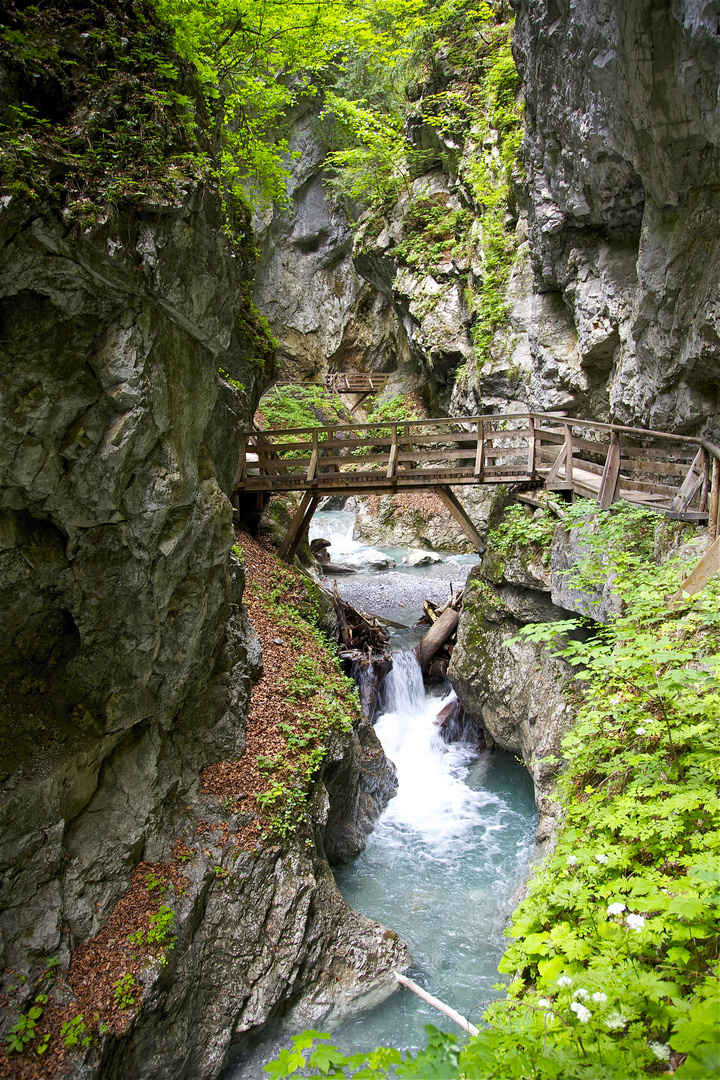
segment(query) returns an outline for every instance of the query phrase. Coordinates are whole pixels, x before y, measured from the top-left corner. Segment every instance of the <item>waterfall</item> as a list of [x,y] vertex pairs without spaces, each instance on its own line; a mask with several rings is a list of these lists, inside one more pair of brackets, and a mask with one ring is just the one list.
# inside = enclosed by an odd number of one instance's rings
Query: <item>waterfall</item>
[[441,709],[456,697],[453,692],[441,698],[426,696],[421,671],[414,652],[394,653],[393,666],[382,684],[382,715],[377,719],[376,730],[387,755],[397,768],[399,786],[397,795],[390,803],[380,826],[403,827],[421,835],[426,844],[441,847],[461,838],[478,823],[478,815],[489,800],[485,793],[474,791],[464,782],[468,769],[476,756],[470,747],[462,744],[448,744],[443,741],[436,722]]

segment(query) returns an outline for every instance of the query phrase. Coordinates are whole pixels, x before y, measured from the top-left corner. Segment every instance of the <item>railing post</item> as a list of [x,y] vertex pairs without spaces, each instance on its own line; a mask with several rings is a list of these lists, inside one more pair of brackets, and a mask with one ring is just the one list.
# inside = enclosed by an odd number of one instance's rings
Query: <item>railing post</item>
[[708,510],[708,501],[710,478],[710,464],[708,451],[703,446],[702,451],[701,471],[702,473],[702,484],[699,508],[701,512]]
[[247,439],[244,431],[241,436],[241,443],[239,455],[233,481],[233,490],[237,489],[238,485],[245,480],[247,472]]
[[713,456],[712,473],[709,502],[708,538],[711,545],[717,538],[720,524],[720,461]]
[[617,433],[613,431],[611,437],[598,493],[598,509],[607,510],[612,503],[616,500],[620,469],[620,445]]
[[306,481],[311,482],[315,480],[317,473],[319,451],[318,444],[318,435],[317,430],[314,430],[312,437],[312,451],[310,463],[307,470]]
[[566,450],[565,463],[565,477],[566,483],[573,484],[573,445],[571,428],[569,424],[564,424],[565,434],[565,446]]
[[395,476],[397,471],[398,451],[398,425],[393,423],[391,437],[392,441],[390,449],[386,477],[387,479],[391,479]]
[[485,422],[481,418],[477,425],[477,439],[476,458],[474,472],[475,477],[482,482],[484,473],[484,456]]
[[528,417],[528,438],[529,442],[528,449],[528,460],[527,467],[530,479],[533,480],[535,477],[535,463],[536,451],[535,430],[534,417]]

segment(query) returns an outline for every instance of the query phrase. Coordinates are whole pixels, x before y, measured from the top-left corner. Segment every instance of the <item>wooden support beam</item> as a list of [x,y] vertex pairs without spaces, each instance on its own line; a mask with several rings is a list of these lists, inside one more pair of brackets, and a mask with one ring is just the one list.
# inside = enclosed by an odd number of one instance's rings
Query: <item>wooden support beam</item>
[[436,492],[439,497],[465,532],[478,552],[482,553],[486,548],[478,531],[457,498],[449,487],[444,485],[438,485]]
[[245,479],[247,471],[247,439],[244,432],[241,437],[241,443],[239,455],[233,479],[233,490],[237,489],[238,485]]
[[720,537],[717,537],[695,568],[682,584],[679,590],[670,600],[668,605],[671,609],[679,605],[687,598],[696,594],[702,590],[712,577],[720,571]]
[[294,561],[295,556],[304,537],[307,533],[311,520],[320,501],[320,497],[314,495],[311,499],[301,523],[294,536],[284,561],[290,564]]
[[573,438],[571,428],[569,424],[564,424],[565,440],[565,479],[568,484],[572,484],[573,480]]
[[288,560],[286,558],[295,537],[297,531],[301,526],[306,514],[308,508],[313,499],[313,494],[306,492],[303,496],[300,505],[293,518],[291,524],[278,552],[278,556],[281,560],[292,562],[292,559]]
[[528,472],[531,480],[535,478],[536,441],[535,434],[535,425],[533,417],[529,417],[528,422]]
[[703,472],[703,460],[704,448],[701,447],[694,458],[686,477],[671,505],[670,510],[677,513],[682,513],[688,510],[692,501],[702,484]]
[[312,441],[312,452],[310,462],[308,466],[306,477],[307,482],[311,482],[315,480],[317,475],[318,459],[319,455],[318,440],[317,432],[313,432]]
[[619,439],[616,432],[612,432],[598,494],[598,506],[600,510],[607,510],[617,497],[620,470],[621,453]]
[[560,469],[565,463],[568,447],[565,443],[556,457],[552,466],[545,480],[545,486],[548,487],[557,480]]

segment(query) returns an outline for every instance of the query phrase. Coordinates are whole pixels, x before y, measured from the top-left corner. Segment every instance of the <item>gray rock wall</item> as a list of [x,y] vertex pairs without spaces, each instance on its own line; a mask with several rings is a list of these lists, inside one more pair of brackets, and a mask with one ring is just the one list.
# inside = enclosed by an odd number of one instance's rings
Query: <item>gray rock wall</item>
[[[720,121],[717,106],[720,71],[719,13],[717,4],[700,5],[691,0],[646,0],[636,3],[545,0],[535,4],[518,0],[514,52],[524,83],[526,110],[524,202],[529,216],[529,255],[534,275],[535,313],[528,318],[530,403],[533,377],[553,375],[547,368],[548,347],[542,343],[543,296],[553,295],[575,342],[579,386],[568,385],[564,406],[580,416],[605,401],[605,413],[620,421],[658,429],[716,433],[720,360],[717,295],[720,278],[717,183],[720,160]],[[559,374],[569,359],[567,347],[559,351]],[[588,399],[583,391],[583,375],[593,392]]]
[[404,330],[390,299],[358,275],[352,259],[353,237],[346,213],[325,187],[323,168],[326,152],[317,102],[313,98],[298,107],[297,114],[288,118],[288,146],[289,158],[288,205],[276,205],[258,217],[255,223],[260,256],[255,275],[255,301],[281,343],[279,353],[284,378],[307,379],[335,370],[392,371],[408,361],[408,347]]
[[[0,279],[3,385],[0,437],[0,598],[2,606],[0,713],[0,962],[8,984],[28,975],[0,1024],[9,1028],[51,955],[66,969],[74,948],[99,934],[138,863],[170,860],[178,837],[192,845],[200,818],[233,835],[241,824],[210,797],[197,795],[203,766],[242,755],[249,690],[262,669],[259,643],[241,605],[244,569],[228,556],[234,537],[229,492],[240,423],[245,423],[272,371],[272,350],[248,303],[247,245],[226,238],[217,192],[196,187],[180,202],[115,217],[78,236],[52,210],[32,210],[6,198],[0,216],[4,256]],[[393,934],[351,912],[336,889],[323,852],[323,832],[338,858],[360,850],[373,813],[392,793],[392,777],[368,739],[352,732],[331,748],[329,764],[342,765],[354,787],[340,793],[317,786],[316,841],[244,857],[211,839],[186,868],[191,886],[174,901],[176,942],[167,962],[143,970],[144,1006],[123,1037],[108,1034],[84,1075],[200,1078],[218,1075],[231,1040],[282,1010],[304,1007],[317,1021],[360,995],[389,993],[388,967],[404,963],[404,948]]]
[[550,575],[541,573],[539,559],[533,556],[522,558],[522,550],[506,562],[503,574],[498,572],[497,562],[488,551],[482,564],[472,570],[467,579],[456,643],[447,675],[465,711],[483,727],[489,742],[522,758],[533,779],[539,816],[537,838],[539,844],[551,839],[558,811],[551,794],[559,771],[560,742],[573,723],[576,711],[572,691],[572,669],[562,660],[552,655],[554,649],[523,640],[508,644],[528,622],[544,622],[567,618],[568,612],[555,606],[550,599]]

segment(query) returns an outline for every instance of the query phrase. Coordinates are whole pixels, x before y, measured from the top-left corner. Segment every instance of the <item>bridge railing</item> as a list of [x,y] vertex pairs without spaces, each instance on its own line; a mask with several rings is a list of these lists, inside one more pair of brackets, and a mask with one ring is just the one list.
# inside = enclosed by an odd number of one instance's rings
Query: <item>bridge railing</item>
[[394,491],[409,488],[429,490],[441,485],[512,483],[542,484],[550,490],[568,491],[594,498],[605,508],[619,498],[687,519],[717,521],[718,485],[720,478],[720,448],[700,438],[581,420],[550,413],[516,413],[312,427],[244,433],[234,488],[247,492],[302,490],[322,494],[353,491]]

